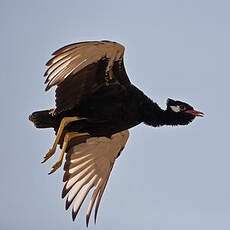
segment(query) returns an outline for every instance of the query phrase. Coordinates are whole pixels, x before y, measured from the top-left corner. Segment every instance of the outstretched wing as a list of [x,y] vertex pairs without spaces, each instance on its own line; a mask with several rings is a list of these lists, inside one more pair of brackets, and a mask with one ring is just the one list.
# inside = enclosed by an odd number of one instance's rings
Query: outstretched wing
[[88,225],[92,209],[94,205],[96,198],[97,200],[95,210],[95,223],[96,220],[98,209],[101,199],[115,161],[125,146],[129,136],[129,130],[124,131],[120,132],[113,135],[109,138],[105,137],[90,137],[84,139],[81,137],[74,138],[66,157],[66,162],[64,168],[65,172],[64,176],[63,181],[66,182],[62,193],[63,198],[68,194],[66,201],[66,209],[68,209],[74,200],[72,211],[72,216],[74,221],[82,204],[90,190],[94,188],[94,189],[87,212],[86,217],[86,223],[88,227]]
[[126,73],[124,65],[123,58],[125,47],[118,43],[109,41],[103,41],[95,42],[86,42],[78,43],[66,46],[53,53],[54,57],[47,62],[48,69],[43,76],[47,76],[45,83],[48,83],[46,90],[48,90],[53,86],[57,85],[56,94],[56,113],[58,113],[72,108],[79,103],[81,99],[94,91],[104,84],[107,85],[117,83],[125,86],[131,84]]

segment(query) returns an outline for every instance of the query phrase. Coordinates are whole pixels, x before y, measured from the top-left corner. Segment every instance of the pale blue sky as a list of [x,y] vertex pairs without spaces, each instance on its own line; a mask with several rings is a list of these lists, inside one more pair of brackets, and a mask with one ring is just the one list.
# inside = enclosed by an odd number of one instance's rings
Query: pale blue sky
[[64,211],[64,202],[61,197],[63,170],[59,169],[53,176],[47,175],[57,157],[42,166],[40,162],[52,144],[54,137],[52,130],[39,130],[34,128],[27,118],[32,111],[54,107],[54,89],[47,93],[44,90],[44,78],[45,64],[54,50],[67,44],[87,40],[112,40],[120,42],[126,46],[125,58],[126,68],[132,82],[161,106],[165,108],[165,103],[168,97],[187,102],[206,114],[205,118],[196,119],[191,125],[184,127],[173,127],[153,128],[142,125],[132,129],[129,141],[123,153],[117,161],[112,173],[100,206],[97,226],[90,222],[90,229],[100,230],[115,229],[199,230],[230,229],[230,166],[229,137],[230,35],[230,2],[221,0],[217,1],[207,0],[123,1],[119,0],[113,1],[40,1],[23,0],[17,1],[1,0],[0,7],[1,34],[0,38],[1,84],[0,96],[1,106],[1,143],[0,179],[1,183],[0,196],[1,201],[0,229],[9,230],[21,229],[26,230],[53,229],[58,230],[69,229],[85,229],[85,216],[87,205],[83,206],[77,221],[73,223],[71,219],[71,212]]

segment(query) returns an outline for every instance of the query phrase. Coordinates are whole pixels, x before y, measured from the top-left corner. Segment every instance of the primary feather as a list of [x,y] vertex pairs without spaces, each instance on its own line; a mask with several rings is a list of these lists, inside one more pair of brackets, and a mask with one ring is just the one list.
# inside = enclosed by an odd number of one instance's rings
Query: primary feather
[[102,42],[90,42],[78,43],[66,46],[53,53],[54,57],[47,62],[47,66],[50,66],[44,75],[45,76],[49,75],[46,80],[48,83],[46,90],[49,90],[52,86],[60,84],[70,73],[74,74],[78,72],[84,68],[89,65],[97,62],[103,59],[107,59],[108,61],[107,65],[105,69],[105,74],[108,74],[112,68],[115,61],[121,61],[124,53],[124,47],[118,43],[114,42],[100,41]]
[[86,96],[92,93],[104,84],[110,84],[115,82],[122,85],[129,85],[130,83],[124,67],[123,58],[125,47],[118,43],[107,41],[102,41],[98,42],[85,42],[69,45],[62,48],[53,53],[54,57],[47,62],[48,69],[43,76],[47,76],[45,83],[47,83],[46,91],[56,85],[58,86],[56,90],[56,106],[55,113],[59,113],[70,109],[76,106]]
[[104,191],[107,182],[116,159],[125,146],[129,136],[129,132],[130,131],[126,130],[115,134],[110,137],[112,138],[102,137],[89,137],[81,143],[73,143],[81,138],[75,138],[66,156],[66,162],[64,168],[65,172],[64,177],[65,185],[63,189],[62,196],[63,198],[68,194],[66,201],[66,209],[68,209],[73,201],[77,196],[77,198],[73,206],[72,212],[73,220],[75,219],[78,212],[84,200],[91,189],[95,186],[88,209],[86,217],[87,225],[88,224],[92,209],[97,197],[97,202],[95,212],[95,221],[100,201]]

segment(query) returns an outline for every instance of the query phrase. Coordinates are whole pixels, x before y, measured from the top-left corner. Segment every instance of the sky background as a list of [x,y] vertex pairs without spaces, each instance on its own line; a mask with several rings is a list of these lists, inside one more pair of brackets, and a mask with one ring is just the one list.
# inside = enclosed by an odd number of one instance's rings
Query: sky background
[[230,166],[229,136],[230,36],[230,1],[194,0],[125,1],[121,0],[111,1],[62,1],[0,0],[1,46],[0,58],[1,68],[0,101],[1,106],[0,121],[1,158],[0,163],[0,230],[85,229],[85,215],[89,199],[82,208],[76,222],[72,222],[71,211],[64,211],[64,202],[61,198],[63,170],[59,169],[55,174],[48,176],[49,171],[57,159],[59,153],[45,164],[41,165],[41,161],[54,141],[54,132],[50,130],[37,130],[28,119],[28,115],[34,111],[54,107],[54,88],[46,94],[43,75],[46,63],[53,51],[67,44],[89,40],[111,40],[120,42],[126,47],[125,56],[125,65],[131,81],[164,109],[167,98],[185,101],[206,114],[205,118],[197,118],[191,125],[184,127],[171,127],[153,128],[141,125],[130,130],[131,134],[125,150],[116,162],[100,206],[97,225],[90,221],[90,229],[101,230],[133,229],[182,230],[212,230],[217,229],[226,230],[230,229]]

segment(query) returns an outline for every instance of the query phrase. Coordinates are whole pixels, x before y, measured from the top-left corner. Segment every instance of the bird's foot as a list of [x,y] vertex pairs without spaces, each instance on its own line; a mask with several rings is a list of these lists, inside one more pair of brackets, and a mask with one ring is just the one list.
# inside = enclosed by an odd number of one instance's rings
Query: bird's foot
[[45,156],[42,162],[40,163],[44,163],[51,157],[55,154],[56,149],[51,148]]
[[[52,169],[49,174],[51,174],[55,172],[61,165],[63,160],[64,154],[68,145],[69,141],[74,137],[89,135],[88,133],[80,133],[70,132],[65,135],[63,144],[61,152],[59,159],[52,167]],[[51,148],[48,154],[47,159],[49,159],[49,154],[50,152],[51,157],[54,153]],[[45,158],[46,160],[46,155]]]
[[57,161],[52,167],[52,169],[49,173],[49,175],[53,173],[59,168],[61,167],[62,161],[63,160],[59,161],[61,160]]

